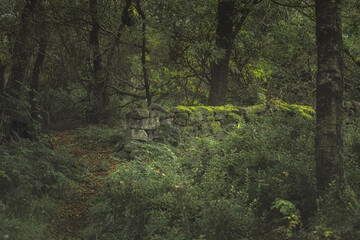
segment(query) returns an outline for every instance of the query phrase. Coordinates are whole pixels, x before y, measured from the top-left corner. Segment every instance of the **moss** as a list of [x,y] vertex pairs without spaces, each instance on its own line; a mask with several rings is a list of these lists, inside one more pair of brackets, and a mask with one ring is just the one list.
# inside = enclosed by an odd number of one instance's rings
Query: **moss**
[[179,112],[181,113],[177,113],[176,116],[177,120],[179,118],[187,120],[189,118],[189,114],[185,112]]
[[278,100],[274,102],[275,104],[275,105],[279,106],[281,110],[292,112],[296,114],[296,113],[302,115],[302,116],[307,118],[311,118],[315,116],[315,111],[312,107],[308,106],[299,105],[295,104],[289,104],[285,102]]
[[188,107],[181,105],[178,106],[174,108],[173,109],[174,112],[191,112],[191,109]]
[[260,104],[256,105],[250,106],[245,109],[247,109],[251,111],[260,110],[264,108],[264,104]]
[[230,120],[236,122],[241,122],[239,121],[243,120],[243,116],[233,113],[229,113],[228,117],[229,119]]
[[206,106],[203,106],[199,107],[199,109],[202,113],[204,110],[210,113],[211,114],[213,114],[213,108],[211,107]]
[[238,108],[231,105],[226,105],[224,106],[218,106],[212,107],[214,111],[218,112],[219,111],[235,112],[239,112],[239,109]]

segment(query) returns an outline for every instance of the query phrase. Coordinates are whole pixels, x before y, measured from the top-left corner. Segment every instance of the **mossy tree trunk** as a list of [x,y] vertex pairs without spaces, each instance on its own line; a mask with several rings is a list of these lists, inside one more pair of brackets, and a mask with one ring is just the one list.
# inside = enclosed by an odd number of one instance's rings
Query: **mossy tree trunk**
[[343,78],[343,51],[342,34],[340,14],[341,8],[341,0],[316,0],[316,24],[317,46],[318,62],[316,108],[316,133],[315,144],[316,166],[317,189],[319,196],[323,196],[327,192],[330,183],[334,182],[340,191],[344,182],[344,175],[342,153],[343,148],[342,139],[342,124]]

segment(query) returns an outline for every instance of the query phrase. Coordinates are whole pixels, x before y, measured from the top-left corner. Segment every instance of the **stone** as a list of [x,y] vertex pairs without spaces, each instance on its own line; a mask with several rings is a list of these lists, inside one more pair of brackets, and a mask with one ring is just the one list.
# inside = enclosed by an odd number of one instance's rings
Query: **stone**
[[174,124],[174,119],[168,118],[166,119],[164,119],[160,121],[160,125],[163,126],[170,126]]
[[183,118],[176,118],[175,117],[174,122],[176,125],[185,126],[187,125],[187,120]]
[[131,140],[144,141],[148,141],[149,139],[148,135],[146,131],[141,129],[129,129],[126,135],[126,140],[131,141]]
[[150,111],[150,118],[157,118],[161,120],[162,119],[171,118],[167,116],[170,115],[166,112],[154,111]]
[[203,121],[204,117],[202,113],[200,112],[195,112],[191,114],[189,120],[194,123],[197,123]]
[[160,122],[158,118],[146,118],[138,120],[133,120],[128,122],[129,126],[129,128],[134,129],[152,130],[158,128],[160,124]]
[[207,109],[205,108],[207,107],[202,107],[199,109],[199,113],[200,112],[205,116],[210,116],[211,114],[211,112]]
[[229,116],[229,111],[224,110],[220,110],[216,112],[214,118],[217,122],[218,121],[225,119],[227,116],[228,114]]
[[154,132],[153,133],[149,133],[149,140],[152,141],[156,141],[162,138]]
[[149,116],[149,111],[146,109],[136,109],[132,111],[127,114],[126,113],[126,118],[129,119],[138,119],[149,118],[150,114]]
[[186,112],[180,112],[182,113],[177,113],[175,116],[176,119],[180,119],[179,118],[187,120],[189,118],[189,114]]
[[167,107],[162,107],[162,106],[158,104],[154,104],[154,103],[150,106],[149,110],[152,111],[156,111],[160,112],[165,113],[167,112],[167,108],[166,110]]

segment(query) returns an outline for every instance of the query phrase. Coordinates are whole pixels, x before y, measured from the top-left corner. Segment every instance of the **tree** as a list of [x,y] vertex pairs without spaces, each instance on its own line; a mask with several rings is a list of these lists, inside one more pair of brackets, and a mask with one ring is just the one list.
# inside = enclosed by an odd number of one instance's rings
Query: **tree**
[[146,49],[147,51],[146,42],[146,21],[145,23],[146,17],[144,11],[142,10],[140,0],[136,0],[136,8],[142,20],[142,48],[141,46],[142,52],[141,60],[142,64],[143,76],[145,92],[146,94],[147,106],[150,107],[152,100],[149,82],[149,78],[147,69],[146,60]]
[[[220,56],[211,62],[211,72],[210,93],[208,103],[210,105],[221,105],[225,104],[226,98],[228,77],[229,63],[234,39],[242,27],[252,8],[262,0],[256,0],[248,1],[248,4],[242,2],[241,6],[236,6],[236,0],[219,0],[218,5],[218,10],[216,36],[217,34],[216,43],[216,47],[220,52]],[[241,12],[241,16],[239,20],[236,19],[240,11]]]
[[235,7],[235,1],[225,1],[219,0],[218,7],[218,15],[216,47],[222,51],[222,56],[216,60],[211,63],[211,79],[209,101],[209,105],[223,105],[225,102],[227,87],[227,79],[229,63],[231,53],[231,49],[233,40],[233,28],[235,13],[234,9]]
[[[39,17],[42,0],[26,0],[20,17],[19,27],[11,53],[11,66],[10,75],[5,87],[5,79],[4,72],[2,74],[1,85],[1,92],[3,104],[1,106],[1,121],[4,136],[9,137],[11,131],[16,132],[19,136],[23,135],[31,122],[31,116],[29,113],[29,106],[26,100],[27,95],[23,93],[23,86],[27,84],[26,80],[34,45],[35,26]],[[5,72],[6,66],[3,66],[3,68]]]
[[342,122],[343,118],[342,113],[343,89],[343,51],[342,32],[340,14],[341,4],[341,0],[316,0],[316,27],[318,60],[316,98],[316,128],[315,147],[316,167],[317,189],[320,196],[324,195],[327,191],[330,183],[334,181],[339,190],[343,187],[344,179],[344,170],[342,156],[343,145],[342,142]]
[[11,74],[9,80],[9,87],[12,91],[16,98],[21,92],[22,85],[25,80],[27,67],[30,56],[31,56],[32,48],[30,44],[31,43],[32,29],[33,28],[31,18],[34,17],[38,9],[38,5],[40,4],[41,0],[27,0],[22,13],[20,27],[19,32],[14,45],[13,49]]
[[92,51],[91,61],[92,63],[92,80],[90,81],[89,94],[88,92],[91,107],[89,116],[91,116],[91,120],[97,123],[106,117],[104,116],[107,103],[108,103],[109,99],[107,92],[107,82],[103,75],[102,53],[100,49],[100,20],[98,14],[98,0],[90,0],[89,2],[91,18],[91,26],[92,28],[89,35],[90,44]]

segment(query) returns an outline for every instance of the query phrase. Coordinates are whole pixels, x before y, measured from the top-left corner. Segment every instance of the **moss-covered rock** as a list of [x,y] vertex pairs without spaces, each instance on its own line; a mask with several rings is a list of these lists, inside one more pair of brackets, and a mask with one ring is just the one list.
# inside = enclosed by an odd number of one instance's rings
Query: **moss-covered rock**
[[150,114],[148,110],[146,109],[136,109],[132,111],[127,114],[126,113],[126,118],[129,119],[138,119],[149,118],[150,116]]
[[143,118],[145,119],[133,120],[129,120],[128,123],[128,127],[132,129],[136,129],[151,130],[157,128],[160,124],[159,118]]
[[134,140],[141,141],[148,141],[148,135],[146,131],[141,129],[129,129],[126,135],[126,140],[130,141]]
[[315,111],[312,107],[308,106],[299,105],[295,104],[289,104],[279,100],[275,101],[274,102],[274,106],[277,106],[280,110],[285,111],[289,113],[295,114],[299,114],[304,117],[309,118],[311,118],[315,116]]

